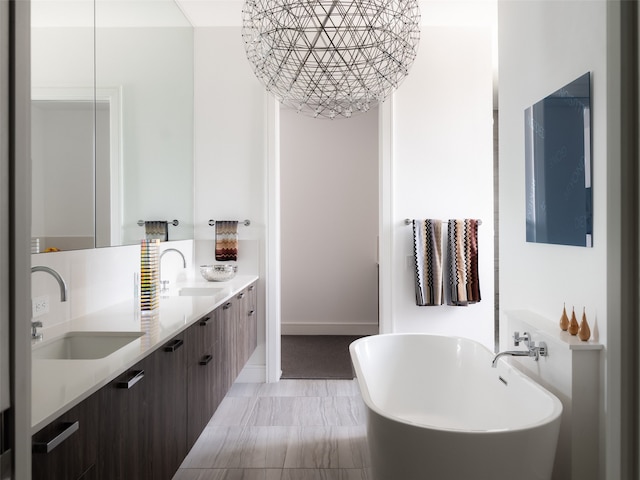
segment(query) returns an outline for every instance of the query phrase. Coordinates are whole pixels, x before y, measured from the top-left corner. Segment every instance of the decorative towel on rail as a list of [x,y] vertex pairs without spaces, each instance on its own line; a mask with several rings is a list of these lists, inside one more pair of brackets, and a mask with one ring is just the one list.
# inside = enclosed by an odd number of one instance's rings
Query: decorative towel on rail
[[144,221],[145,233],[145,239],[149,240],[153,240],[168,241],[168,221]]
[[216,234],[215,255],[215,259],[218,261],[236,261],[238,253],[238,235],[237,231],[238,223],[237,221],[223,221],[217,220],[215,223]]
[[448,224],[448,244],[447,249],[449,264],[449,304],[463,306],[481,301],[479,284],[478,265],[478,243],[477,238],[478,220],[472,219],[449,219]]
[[415,283],[416,305],[421,306],[429,306],[442,305],[443,301],[442,240],[442,220],[427,219],[425,220],[413,220],[413,230],[415,269]]

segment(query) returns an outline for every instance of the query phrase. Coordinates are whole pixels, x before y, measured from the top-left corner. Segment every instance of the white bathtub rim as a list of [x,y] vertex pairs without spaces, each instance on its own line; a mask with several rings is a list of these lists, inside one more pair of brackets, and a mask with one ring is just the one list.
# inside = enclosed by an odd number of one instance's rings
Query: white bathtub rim
[[418,422],[397,416],[383,410],[374,403],[364,381],[361,367],[355,351],[358,345],[374,337],[411,336],[436,337],[467,341],[478,345],[493,355],[489,349],[478,341],[467,337],[448,335],[420,333],[388,333],[363,337],[352,342],[349,347],[351,357],[362,398],[368,408],[380,416],[395,421],[420,428],[426,428],[436,431],[462,433],[473,435],[490,434],[497,434],[507,432],[522,432],[535,429],[548,424],[559,422],[563,409],[562,403],[556,396],[519,370],[510,365],[501,358],[498,363],[498,369],[506,368],[508,372],[519,376],[546,395],[551,399],[553,406],[551,413],[537,421],[518,427],[482,429],[470,429],[446,427]]

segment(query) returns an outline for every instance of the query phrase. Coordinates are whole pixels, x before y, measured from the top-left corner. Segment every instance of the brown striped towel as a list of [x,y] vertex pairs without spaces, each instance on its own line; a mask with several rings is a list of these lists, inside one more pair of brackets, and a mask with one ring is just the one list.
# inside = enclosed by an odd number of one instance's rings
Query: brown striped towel
[[168,241],[168,221],[144,221],[145,235],[145,239],[149,240],[153,240]]
[[237,221],[215,221],[216,234],[215,257],[216,261],[236,261],[238,253],[238,235],[237,231],[238,223]]
[[448,223],[448,243],[447,250],[449,262],[449,305],[465,306],[471,303],[476,303],[481,300],[479,284],[478,265],[478,242],[477,237],[478,221],[474,219],[450,219]]
[[413,220],[414,251],[415,267],[415,283],[416,305],[421,306],[434,306],[443,304],[442,237],[442,220],[427,219],[425,220]]

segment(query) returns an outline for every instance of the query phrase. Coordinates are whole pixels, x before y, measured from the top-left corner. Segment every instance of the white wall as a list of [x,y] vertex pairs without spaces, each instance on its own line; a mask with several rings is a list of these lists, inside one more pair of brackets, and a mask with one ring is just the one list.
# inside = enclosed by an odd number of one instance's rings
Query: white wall
[[[607,250],[619,241],[620,231],[606,215],[610,200],[616,192],[610,188],[618,181],[613,174],[618,160],[607,155],[607,72],[606,1],[549,2],[545,1],[519,2],[503,1],[499,3],[500,90],[500,296],[501,324],[506,326],[505,310],[526,310],[534,312],[556,325],[560,317],[564,303],[580,312],[584,306],[595,340],[607,345],[607,324],[615,319],[607,318],[607,310],[616,293],[608,289],[609,260]],[[524,109],[588,71],[592,71],[592,168],[593,190],[593,248],[526,243],[525,237]],[[560,372],[548,372],[546,379],[555,377]],[[504,331],[502,337],[506,342],[511,332]]]
[[266,95],[258,81],[254,77],[246,60],[239,27],[220,28],[195,28],[195,72],[194,105],[195,123],[195,154],[194,213],[196,248],[196,265],[214,263],[215,228],[208,225],[208,220],[250,220],[251,226],[239,226],[238,268],[240,273],[251,273],[260,275],[258,294],[259,330],[259,348],[250,361],[264,378],[265,352],[265,305],[266,211],[267,207],[266,176],[267,135],[266,130]]
[[[385,331],[431,333],[463,336],[475,339],[493,349],[494,294],[493,247],[492,55],[491,50],[491,29],[482,27],[423,27],[419,53],[408,77],[393,97],[392,150],[389,169],[382,181],[387,183],[390,192],[383,200],[383,208],[391,208],[389,229],[390,237],[385,238],[383,248],[388,248],[391,241],[391,265],[386,266],[389,278],[391,318],[384,318]],[[434,307],[416,307],[414,290],[412,228],[403,222],[408,218],[436,218],[444,220],[455,218],[475,218],[483,221],[479,229],[479,262],[481,302],[467,307],[438,306]]]
[[347,119],[331,120],[306,117],[286,108],[281,108],[280,134],[282,269],[282,334],[334,334],[353,335],[378,333],[378,268],[377,264],[378,206],[378,109]]
[[[60,291],[57,283],[51,275],[41,272],[36,272],[31,275],[31,299],[43,296],[49,296],[49,313],[37,317],[45,329],[66,323],[66,322],[121,302],[131,301],[132,312],[140,307],[134,303],[134,275],[140,273],[140,244],[128,246],[86,249],[82,250],[35,254],[31,256],[32,266],[43,265],[53,268],[61,275],[68,287],[68,301],[60,303]],[[176,254],[167,254],[162,260],[162,277],[172,282],[185,281],[193,277],[193,239],[173,242],[162,242],[160,252],[168,248],[177,248],[183,253],[187,262],[187,269],[183,268],[182,259]]]

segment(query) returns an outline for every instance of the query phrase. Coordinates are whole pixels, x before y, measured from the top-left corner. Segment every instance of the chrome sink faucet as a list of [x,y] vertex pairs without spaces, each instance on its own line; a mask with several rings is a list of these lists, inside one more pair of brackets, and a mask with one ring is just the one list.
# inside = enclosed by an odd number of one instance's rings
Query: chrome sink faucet
[[51,268],[46,266],[42,266],[34,266],[30,269],[32,273],[37,272],[43,272],[48,273],[54,277],[58,283],[60,290],[60,296],[61,302],[65,302],[67,300],[68,290],[65,282],[58,272]]
[[[38,272],[44,272],[49,274],[55,278],[59,286],[60,292],[60,298],[61,302],[67,302],[68,291],[67,286],[64,280],[59,273],[50,267],[38,265],[31,268],[31,273]],[[35,321],[31,320],[32,334],[32,339],[41,339],[43,335],[37,331],[37,328],[44,326],[41,321]]]
[[169,280],[162,280],[161,269],[162,262],[162,258],[166,253],[171,252],[176,252],[182,257],[183,263],[183,268],[186,268],[187,266],[186,260],[184,254],[179,250],[175,248],[168,248],[163,251],[160,255],[158,263],[158,271],[159,277],[161,281],[160,282],[162,286],[161,290],[165,292],[168,288]]
[[542,340],[537,347],[534,341],[532,341],[529,332],[524,332],[522,338],[516,330],[513,337],[515,346],[519,346],[520,342],[524,342],[527,347],[527,350],[521,350],[503,351],[494,356],[491,367],[495,368],[497,364],[498,359],[503,356],[524,356],[533,357],[537,362],[540,356],[548,356],[547,344]]

